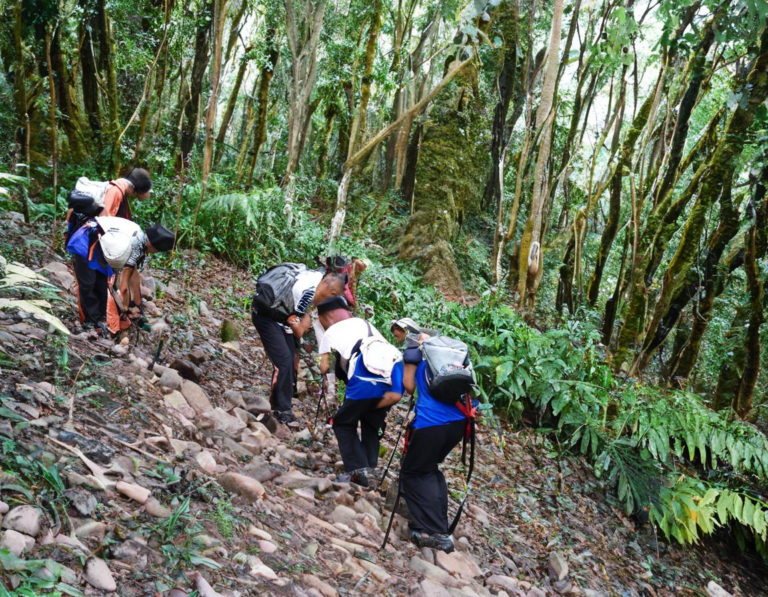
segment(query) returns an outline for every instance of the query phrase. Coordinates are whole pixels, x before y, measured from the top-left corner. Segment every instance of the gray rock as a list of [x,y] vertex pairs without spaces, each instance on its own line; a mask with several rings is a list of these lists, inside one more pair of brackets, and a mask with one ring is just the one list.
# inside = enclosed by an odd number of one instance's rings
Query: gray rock
[[162,374],[158,383],[161,386],[173,390],[181,390],[182,386],[184,380],[178,372],[172,369],[165,369]]
[[563,555],[558,552],[551,552],[549,555],[549,564],[548,568],[550,576],[555,580],[560,581],[566,578],[569,572],[569,567],[567,561]]
[[447,587],[455,587],[459,586],[459,582],[446,571],[414,555],[409,562],[409,568],[414,571],[423,575],[427,578]]
[[255,414],[262,413],[270,413],[272,409],[268,396],[257,394],[253,392],[244,391],[241,394],[245,404],[245,409]]
[[330,515],[330,520],[335,523],[341,523],[353,529],[357,514],[353,509],[339,504]]
[[223,394],[223,398],[233,407],[245,408],[246,405],[241,392],[236,390],[228,390]]
[[183,380],[181,387],[181,391],[188,403],[197,413],[201,415],[210,411],[213,409],[212,405],[206,393],[200,386],[193,382],[188,380]]
[[3,518],[2,527],[8,529],[16,531],[32,537],[36,537],[40,534],[41,528],[41,512],[38,508],[28,505],[23,505],[12,508]]
[[67,490],[64,495],[68,498],[77,511],[83,516],[87,517],[91,515],[98,505],[98,502],[92,492],[76,487]]
[[467,580],[470,580],[481,575],[482,572],[478,564],[465,554],[455,552],[448,554],[441,551],[435,551],[436,564],[452,574]]
[[515,594],[519,586],[518,580],[514,578],[501,575],[493,575],[486,579],[486,586],[499,588],[511,592],[511,594]]
[[198,348],[191,351],[187,356],[188,360],[194,364],[198,366],[200,365],[208,359],[208,355],[203,349]]
[[235,435],[240,431],[246,427],[246,425],[240,418],[230,415],[226,411],[219,407],[216,408],[202,414],[203,419],[210,421],[213,423],[215,429],[222,431],[229,435]]
[[451,595],[445,587],[439,583],[430,579],[426,578],[419,585],[421,592],[420,594],[424,597],[451,597]]

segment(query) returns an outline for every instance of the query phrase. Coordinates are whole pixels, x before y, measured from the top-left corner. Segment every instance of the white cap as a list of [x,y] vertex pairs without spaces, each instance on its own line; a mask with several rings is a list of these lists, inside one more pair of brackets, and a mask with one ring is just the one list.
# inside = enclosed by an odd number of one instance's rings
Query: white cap
[[397,320],[393,320],[390,327],[396,326],[407,331],[411,333],[419,333],[421,330],[414,320],[406,317]]

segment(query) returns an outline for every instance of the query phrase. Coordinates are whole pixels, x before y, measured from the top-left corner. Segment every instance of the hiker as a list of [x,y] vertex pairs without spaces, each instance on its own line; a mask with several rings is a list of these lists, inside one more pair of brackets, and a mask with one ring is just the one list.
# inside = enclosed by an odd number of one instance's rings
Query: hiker
[[97,272],[106,279],[114,275],[118,277],[116,292],[112,284],[106,287],[97,289],[99,305],[106,309],[107,293],[111,294],[116,307],[115,318],[110,317],[105,323],[109,330],[115,333],[121,328],[121,320],[128,321],[141,317],[141,306],[142,302],[139,270],[143,269],[148,254],[168,251],[173,248],[175,241],[174,234],[159,224],[143,230],[137,224],[124,218],[104,216],[97,216],[89,221],[73,235],[67,246],[67,250],[83,260],[90,269]]
[[260,337],[266,353],[274,367],[270,400],[273,417],[286,425],[296,421],[292,408],[292,400],[295,392],[298,369],[297,350],[299,342],[311,325],[309,313],[319,286],[322,297],[343,293],[343,280],[337,276],[328,278],[322,285],[324,274],[320,271],[307,269],[304,265],[286,263],[271,267],[259,278],[252,306],[252,321]]
[[[74,232],[80,228],[93,216],[112,216],[132,220],[130,198],[145,199],[149,197],[152,187],[152,183],[149,173],[141,168],[134,168],[126,177],[105,183],[92,182],[85,178],[80,179],[76,188],[87,198],[92,196],[95,201],[86,213],[75,211],[71,206],[67,212],[66,219],[68,226],[65,244],[68,244]],[[108,296],[107,286],[108,281],[105,275],[89,266],[87,258],[74,254],[74,266],[77,282],[77,294],[80,319],[83,329],[88,331],[94,330],[103,335],[108,333],[107,319],[108,304],[112,303]]]
[[[436,398],[435,375],[423,354],[424,342],[439,341],[444,337],[431,338],[422,334],[419,341],[422,346],[420,350],[406,349],[404,357],[405,369],[403,385],[406,391],[417,396],[414,418],[410,424],[406,437],[406,450],[402,461],[399,480],[402,493],[411,515],[411,540],[417,547],[429,547],[449,553],[454,549],[448,518],[448,494],[446,480],[439,466],[453,449],[465,438],[473,423],[475,403],[468,397],[468,388],[458,383],[458,393],[464,393],[466,401],[451,404]],[[474,383],[470,368],[469,385]]]
[[[387,342],[369,322],[351,315],[345,298],[339,295],[318,304],[319,321],[326,330],[318,350],[321,356],[320,371],[325,379],[329,369],[331,352],[335,353],[337,360],[336,375],[346,382],[345,399],[333,417],[333,429],[337,439],[346,475],[340,478],[367,488],[378,463],[380,439],[384,434],[386,416],[391,406],[399,402],[403,394],[403,364],[397,349]],[[382,362],[388,360],[388,366],[381,368]]]

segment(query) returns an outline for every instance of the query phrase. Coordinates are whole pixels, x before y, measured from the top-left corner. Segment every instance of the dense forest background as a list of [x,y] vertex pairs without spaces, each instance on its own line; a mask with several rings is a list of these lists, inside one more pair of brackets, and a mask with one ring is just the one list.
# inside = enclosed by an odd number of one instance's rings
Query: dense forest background
[[496,414],[527,416],[558,431],[613,481],[627,510],[648,508],[664,533],[685,543],[727,525],[744,545],[765,549],[768,507],[763,492],[768,463],[764,407],[768,402],[765,331],[768,231],[768,3],[763,0],[473,0],[467,3],[420,0],[297,0],[250,2],[243,0],[4,0],[0,44],[2,207],[51,224],[53,244],[60,238],[67,194],[79,176],[106,180],[141,165],[153,173],[154,196],[134,208],[141,223],[161,221],[178,232],[181,247],[216,253],[257,274],[266,264],[341,252],[371,259],[361,294],[370,315],[383,324],[396,313],[471,339],[484,395]]

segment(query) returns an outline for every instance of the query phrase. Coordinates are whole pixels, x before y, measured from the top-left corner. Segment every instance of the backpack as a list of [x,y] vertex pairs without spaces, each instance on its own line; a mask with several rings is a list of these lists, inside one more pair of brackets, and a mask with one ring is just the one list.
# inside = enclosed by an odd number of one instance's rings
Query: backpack
[[105,195],[107,190],[112,183],[108,182],[91,181],[86,177],[80,177],[77,182],[74,190],[69,193],[68,200],[68,207],[74,211],[74,213],[88,217],[95,215],[103,208]]
[[374,334],[370,325],[367,321],[369,335],[360,342],[359,351],[366,369],[373,374],[384,378],[387,383],[391,385],[391,376],[394,365],[398,362],[402,360],[402,355],[399,350],[382,337]]
[[333,273],[344,276],[345,285],[344,290],[344,296],[351,308],[356,307],[356,293],[353,287],[353,281],[354,265],[352,260],[341,255],[337,255],[333,257],[327,257],[324,263],[317,256],[315,259],[321,267],[325,268],[326,273]]
[[276,321],[283,322],[292,315],[295,309],[293,289],[297,276],[308,269],[302,264],[284,263],[268,268],[257,280],[255,293],[253,297],[252,310],[259,315],[270,317]]
[[441,403],[453,405],[460,401],[471,392],[475,385],[475,376],[469,358],[469,351],[466,343],[444,336],[434,336],[423,341],[421,347],[422,355],[427,364],[431,376],[426,376],[431,396]]

